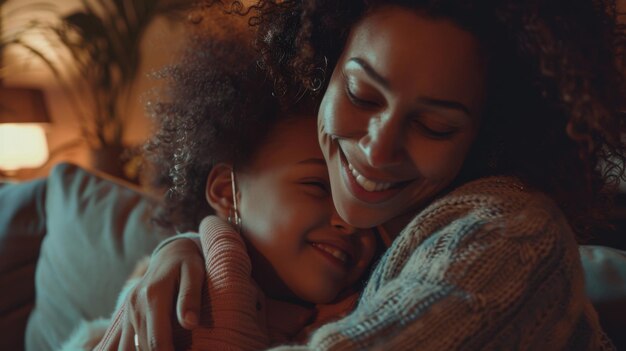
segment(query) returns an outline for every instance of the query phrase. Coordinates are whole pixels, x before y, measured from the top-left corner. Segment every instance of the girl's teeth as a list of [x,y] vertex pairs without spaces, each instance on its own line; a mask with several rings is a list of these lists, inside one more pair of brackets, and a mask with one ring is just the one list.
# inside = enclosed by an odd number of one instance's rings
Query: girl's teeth
[[390,183],[378,183],[366,178],[359,173],[349,162],[348,164],[349,168],[357,183],[362,186],[365,190],[370,192],[377,191],[383,191],[388,189],[394,184]]
[[345,263],[347,263],[348,259],[348,255],[344,252],[332,246],[327,245],[318,243],[314,243],[313,245],[322,250],[328,253]]

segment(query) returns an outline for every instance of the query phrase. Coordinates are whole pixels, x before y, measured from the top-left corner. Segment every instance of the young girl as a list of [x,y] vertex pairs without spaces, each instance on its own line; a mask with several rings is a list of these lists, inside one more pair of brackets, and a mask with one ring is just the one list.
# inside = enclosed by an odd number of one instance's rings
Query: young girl
[[[178,330],[177,348],[215,348],[227,341],[248,348],[260,348],[275,342],[293,339],[305,325],[329,316],[314,316],[314,304],[329,304],[357,293],[375,255],[377,242],[371,230],[360,230],[346,224],[336,213],[330,195],[327,169],[317,141],[314,118],[305,102],[283,109],[259,74],[256,64],[241,52],[236,40],[215,40],[194,45],[194,50],[181,64],[169,71],[170,79],[168,102],[161,102],[153,108],[158,130],[147,146],[147,157],[154,168],[151,172],[164,177],[156,179],[155,184],[168,189],[163,212],[157,217],[161,224],[182,231],[199,230],[202,251],[206,256],[206,290],[203,309],[193,336]],[[117,333],[118,324],[126,318],[134,318],[122,305],[98,348],[105,349],[113,342],[133,348],[133,334]],[[263,325],[256,338],[239,340],[227,329],[240,324]],[[226,271],[229,259],[245,263],[244,271]],[[247,305],[239,305],[240,301],[253,303],[255,312],[249,315]],[[337,318],[352,306],[346,304],[335,312]],[[240,318],[231,317],[238,309],[247,312]],[[162,245],[156,250],[167,250],[167,245]]]

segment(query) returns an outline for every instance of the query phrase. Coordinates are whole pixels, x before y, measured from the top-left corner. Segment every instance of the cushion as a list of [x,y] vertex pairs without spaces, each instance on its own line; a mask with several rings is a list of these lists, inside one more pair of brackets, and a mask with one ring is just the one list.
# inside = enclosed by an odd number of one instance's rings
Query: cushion
[[166,235],[150,221],[151,214],[157,205],[156,201],[132,186],[112,179],[100,174],[90,173],[77,166],[69,164],[60,164],[54,168],[48,178],[45,204],[47,235],[43,241],[35,278],[36,290],[36,306],[29,319],[26,334],[26,350],[57,350],[82,319],[90,320],[102,317],[109,317],[113,310],[117,296],[123,284],[139,259],[149,254]]
[[581,255],[582,264],[584,269],[586,290],[597,311],[604,330],[616,345],[618,350],[626,349],[626,334],[623,329],[626,324],[626,252],[620,250],[599,246],[581,246],[579,250]]
[[46,179],[39,179],[34,181],[19,183],[0,183],[0,290],[0,328],[2,336],[0,338],[0,350],[19,350],[23,349],[24,332],[28,316],[32,309],[35,293],[34,281],[35,269],[41,243],[46,232],[44,203],[45,199]]

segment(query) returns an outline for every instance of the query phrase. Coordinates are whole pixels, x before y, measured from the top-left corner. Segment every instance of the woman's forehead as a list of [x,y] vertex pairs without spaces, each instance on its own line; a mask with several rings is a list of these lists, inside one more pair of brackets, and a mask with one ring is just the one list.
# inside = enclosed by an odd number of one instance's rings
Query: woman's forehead
[[355,58],[362,60],[372,67],[375,72],[387,82],[390,89],[396,93],[406,93],[416,98],[424,97],[436,99],[458,101],[478,114],[482,103],[486,77],[484,56],[479,42],[472,34],[458,26],[451,20],[444,18],[431,18],[423,13],[396,6],[384,6],[370,13],[353,27],[337,68],[342,70],[345,64]]

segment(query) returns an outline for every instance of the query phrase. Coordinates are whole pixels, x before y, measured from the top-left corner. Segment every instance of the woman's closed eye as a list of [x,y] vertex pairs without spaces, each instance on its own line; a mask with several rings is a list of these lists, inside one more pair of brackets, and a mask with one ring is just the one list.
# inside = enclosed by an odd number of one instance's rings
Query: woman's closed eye
[[349,86],[346,86],[346,93],[350,101],[355,105],[360,107],[371,108],[376,107],[379,105],[378,104],[372,101],[358,97],[355,93],[352,92]]
[[351,79],[345,78],[345,86],[344,90],[346,95],[352,104],[359,107],[366,108],[376,108],[381,106],[378,98],[374,96],[368,96],[374,94],[366,94],[358,91],[360,90],[356,88],[356,83],[352,82]]
[[438,123],[430,123],[418,118],[412,120],[412,123],[416,128],[429,137],[435,139],[446,139],[452,136],[458,129],[454,127],[445,126]]

